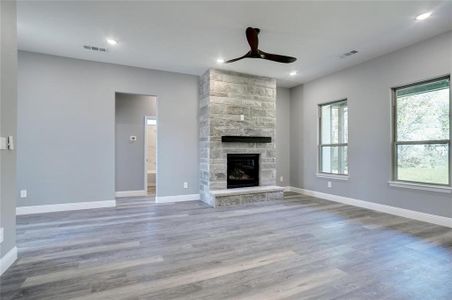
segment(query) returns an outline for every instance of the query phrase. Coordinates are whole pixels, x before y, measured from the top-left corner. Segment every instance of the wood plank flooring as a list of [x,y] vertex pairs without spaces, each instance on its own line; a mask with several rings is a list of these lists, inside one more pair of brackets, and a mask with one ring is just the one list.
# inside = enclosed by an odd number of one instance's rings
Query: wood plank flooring
[[0,296],[1,300],[18,299],[422,299],[452,299],[452,229],[361,209],[314,198],[291,194],[285,201],[258,203],[242,207],[211,208],[198,201],[169,204],[155,204],[148,198],[119,199],[117,207],[73,212],[65,212],[17,217],[19,259],[0,279]]

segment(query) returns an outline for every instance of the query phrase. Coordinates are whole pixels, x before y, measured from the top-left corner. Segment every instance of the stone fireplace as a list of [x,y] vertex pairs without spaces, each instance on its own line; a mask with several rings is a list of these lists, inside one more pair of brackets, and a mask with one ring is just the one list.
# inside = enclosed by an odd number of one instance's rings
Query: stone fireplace
[[200,194],[203,201],[214,207],[249,203],[259,201],[281,199],[283,188],[275,186],[276,180],[276,159],[274,139],[275,134],[276,108],[276,83],[274,79],[226,71],[211,69],[201,77],[200,90],[200,111],[199,115],[200,129]]

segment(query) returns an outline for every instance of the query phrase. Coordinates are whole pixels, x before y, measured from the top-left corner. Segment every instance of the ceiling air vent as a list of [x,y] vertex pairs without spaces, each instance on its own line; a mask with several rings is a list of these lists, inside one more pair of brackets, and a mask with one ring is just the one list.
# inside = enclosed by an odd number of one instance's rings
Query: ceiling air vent
[[85,45],[83,47],[84,49],[93,51],[98,52],[107,52],[107,49],[105,48],[95,46]]
[[341,55],[340,58],[345,58],[356,54],[359,52],[356,50],[352,50],[348,52]]

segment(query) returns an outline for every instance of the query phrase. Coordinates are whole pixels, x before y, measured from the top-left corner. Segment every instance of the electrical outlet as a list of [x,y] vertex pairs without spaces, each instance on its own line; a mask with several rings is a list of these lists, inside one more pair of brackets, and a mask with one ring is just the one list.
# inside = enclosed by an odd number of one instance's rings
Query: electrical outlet
[[0,150],[14,150],[14,138],[13,136],[10,136],[6,137],[0,137]]
[[20,198],[27,198],[27,190],[20,190]]
[[245,120],[245,116],[244,115],[240,115],[240,120],[243,121]]
[[187,189],[188,187],[188,182],[184,182],[184,188]]
[[280,182],[283,182],[284,181],[283,176],[280,176]]
[[330,181],[328,181],[327,186],[328,184],[328,188],[332,188],[332,182]]
[[4,229],[2,228],[0,228],[0,245],[3,241],[4,237]]

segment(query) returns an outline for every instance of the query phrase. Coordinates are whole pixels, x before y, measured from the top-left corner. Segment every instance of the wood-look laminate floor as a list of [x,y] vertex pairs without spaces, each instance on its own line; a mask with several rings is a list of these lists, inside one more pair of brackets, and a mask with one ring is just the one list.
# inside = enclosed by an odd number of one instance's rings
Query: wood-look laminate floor
[[452,229],[308,197],[292,196],[284,201],[262,203],[241,207],[213,209],[197,201],[172,204],[156,204],[149,199],[122,199],[116,208],[44,214],[18,217],[17,235],[18,239],[19,259],[1,278],[1,299],[255,299],[452,299]]

